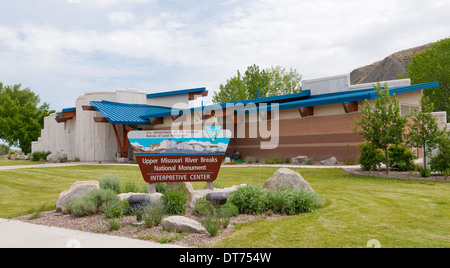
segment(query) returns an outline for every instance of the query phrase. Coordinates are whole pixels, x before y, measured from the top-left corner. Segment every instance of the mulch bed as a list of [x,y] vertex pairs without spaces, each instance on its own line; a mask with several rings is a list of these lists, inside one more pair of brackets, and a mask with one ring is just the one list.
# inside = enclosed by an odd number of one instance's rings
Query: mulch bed
[[[188,247],[201,248],[210,247],[222,239],[234,229],[237,224],[255,221],[261,219],[268,220],[272,220],[290,216],[276,214],[269,216],[265,214],[257,215],[240,215],[231,218],[230,223],[227,228],[220,230],[218,235],[213,237],[208,233],[199,234],[195,233],[176,233],[165,231],[159,226],[155,226],[148,228],[142,223],[138,223],[135,216],[124,216],[121,220],[121,228],[118,230],[111,231],[109,225],[109,220],[105,216],[101,214],[85,217],[74,217],[73,215],[60,213],[55,211],[44,211],[38,219],[28,219],[34,214],[25,215],[14,218],[14,220],[18,220],[35,224],[76,230],[95,233],[125,237],[133,239],[141,239],[159,243],[166,243],[161,240],[172,240],[167,243]],[[198,220],[198,219],[189,208],[184,216]]]

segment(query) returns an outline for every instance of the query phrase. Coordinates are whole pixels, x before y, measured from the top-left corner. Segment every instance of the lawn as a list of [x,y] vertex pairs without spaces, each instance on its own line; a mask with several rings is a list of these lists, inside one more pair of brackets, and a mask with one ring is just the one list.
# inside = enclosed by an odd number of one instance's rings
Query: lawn
[[39,164],[41,163],[37,161],[23,160],[5,160],[1,155],[0,158],[0,166],[5,166],[22,165],[34,165]]
[[[371,238],[380,241],[382,247],[450,247],[450,183],[446,182],[414,181],[354,175],[347,174],[342,169],[295,169],[308,181],[321,198],[326,199],[326,206],[313,213],[308,213],[270,221],[266,220],[238,225],[227,237],[218,243],[216,247],[365,247]],[[117,174],[122,181],[133,181],[144,183],[138,167],[120,166],[104,166],[100,165],[11,170],[0,171],[0,217],[12,217],[24,214],[31,209],[46,204],[46,210],[54,209],[60,192],[69,188],[72,183],[79,180],[97,180],[105,174]],[[277,169],[269,167],[223,167],[215,183],[216,187],[229,187],[233,185],[257,183],[262,185]],[[206,183],[193,183],[195,189],[205,188]]]

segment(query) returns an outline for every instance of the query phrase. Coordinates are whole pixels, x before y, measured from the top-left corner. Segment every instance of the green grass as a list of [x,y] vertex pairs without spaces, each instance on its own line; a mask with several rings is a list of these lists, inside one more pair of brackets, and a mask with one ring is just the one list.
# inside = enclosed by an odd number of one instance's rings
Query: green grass
[[27,160],[6,160],[1,157],[0,158],[0,166],[6,166],[23,165],[33,165],[40,164],[40,162],[33,161]]
[[[370,238],[379,240],[382,247],[450,247],[450,182],[413,181],[385,178],[350,175],[339,169],[294,169],[306,179],[321,198],[326,199],[326,206],[313,213],[307,213],[276,220],[263,220],[251,223],[240,224],[224,239],[218,243],[216,247],[365,247]],[[54,209],[60,192],[69,188],[73,182],[81,180],[97,180],[105,174],[116,174],[123,182],[132,181],[145,184],[138,167],[120,166],[103,166],[83,166],[25,169],[0,171],[0,217],[7,218],[25,214],[30,210],[46,204],[45,210]],[[257,183],[261,185],[278,169],[270,167],[222,167],[216,182],[222,187],[229,187],[233,185]],[[204,189],[207,183],[193,183],[195,189]]]

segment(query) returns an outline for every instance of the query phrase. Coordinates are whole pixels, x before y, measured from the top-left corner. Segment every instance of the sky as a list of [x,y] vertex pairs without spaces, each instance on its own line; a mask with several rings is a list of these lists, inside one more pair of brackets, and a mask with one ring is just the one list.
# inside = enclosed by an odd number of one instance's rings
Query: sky
[[354,69],[367,65],[384,58],[395,52],[450,37],[450,0],[307,0],[75,0],[0,0],[0,81],[7,85],[21,84],[35,92],[56,111],[75,106],[76,99],[85,92],[90,91],[135,88],[149,93],[203,87],[210,91],[210,96],[238,70],[245,71],[248,66],[255,64],[263,68],[280,65],[288,69],[294,67],[306,80],[349,73]]

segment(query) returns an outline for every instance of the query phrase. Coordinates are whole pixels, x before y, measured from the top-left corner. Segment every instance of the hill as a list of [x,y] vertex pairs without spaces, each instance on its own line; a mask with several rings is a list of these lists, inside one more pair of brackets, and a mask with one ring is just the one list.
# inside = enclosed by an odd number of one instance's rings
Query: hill
[[357,84],[368,83],[382,81],[393,80],[397,79],[397,75],[404,75],[406,71],[406,68],[411,61],[413,56],[418,53],[423,51],[433,45],[433,42],[428,44],[424,45],[400,51],[393,54],[380,61],[378,61],[369,65],[355,69],[350,74],[351,85]]

